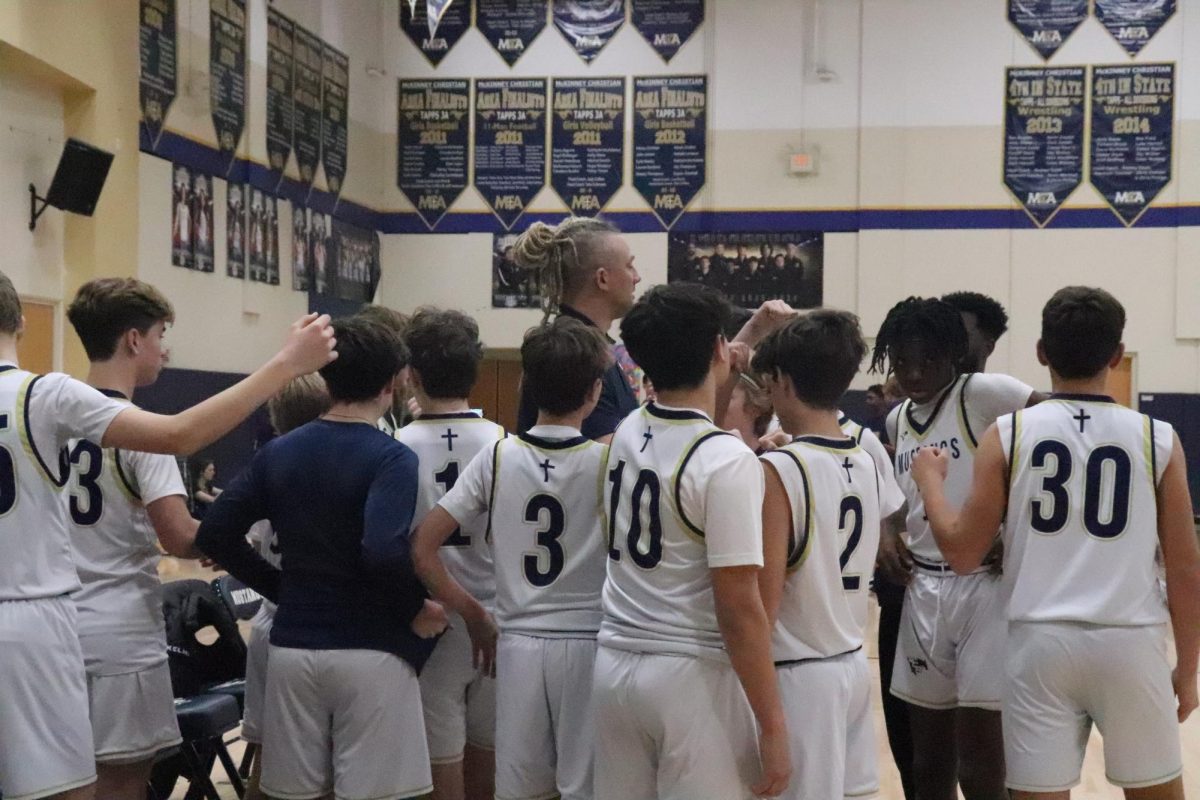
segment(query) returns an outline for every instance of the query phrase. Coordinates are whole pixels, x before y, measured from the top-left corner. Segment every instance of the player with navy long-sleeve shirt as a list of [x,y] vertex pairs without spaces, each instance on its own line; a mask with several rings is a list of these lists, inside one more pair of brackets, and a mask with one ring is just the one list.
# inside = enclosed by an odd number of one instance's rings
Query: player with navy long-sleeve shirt
[[[431,785],[417,674],[433,647],[409,628],[428,598],[411,567],[409,537],[417,489],[417,459],[412,451],[375,427],[375,422],[391,404],[395,379],[408,361],[404,345],[393,331],[377,323],[354,317],[336,322],[338,359],[322,370],[333,405],[324,416],[268,444],[211,508],[198,533],[197,546],[231,573],[279,604],[272,630],[263,724],[272,734],[264,744],[261,790],[275,797],[403,798],[427,794]],[[278,538],[283,570],[268,565],[244,539],[247,529],[260,518],[269,520]]]

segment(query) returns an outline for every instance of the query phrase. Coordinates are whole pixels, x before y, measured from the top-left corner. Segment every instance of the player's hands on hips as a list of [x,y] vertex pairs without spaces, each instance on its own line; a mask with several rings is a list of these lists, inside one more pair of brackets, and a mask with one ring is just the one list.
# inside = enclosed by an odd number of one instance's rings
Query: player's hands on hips
[[877,562],[890,582],[906,587],[911,580],[913,572],[913,563],[907,546],[900,536],[885,532],[880,539]]
[[311,313],[300,318],[290,326],[287,338],[277,357],[286,365],[291,373],[296,377],[308,374],[317,370],[336,359],[334,331],[330,323],[330,315]]
[[786,730],[776,733],[761,732],[759,736],[759,746],[762,769],[762,775],[758,783],[751,787],[753,794],[762,797],[774,797],[780,795],[788,786],[792,772],[789,741]]
[[472,644],[473,666],[490,676],[495,677],[495,662],[498,634],[498,629],[492,615],[481,609],[482,613],[465,619]]
[[946,450],[936,447],[922,447],[916,452],[912,465],[913,479],[922,489],[935,481],[939,483],[943,482],[947,476],[950,458]]
[[1178,719],[1180,723],[1184,722],[1200,703],[1198,699],[1197,678],[1196,673],[1181,674],[1176,668],[1172,673],[1172,680],[1178,703]]
[[413,620],[410,627],[417,636],[424,639],[433,638],[443,633],[448,626],[448,616],[444,607],[439,603],[430,599],[426,599],[422,609]]

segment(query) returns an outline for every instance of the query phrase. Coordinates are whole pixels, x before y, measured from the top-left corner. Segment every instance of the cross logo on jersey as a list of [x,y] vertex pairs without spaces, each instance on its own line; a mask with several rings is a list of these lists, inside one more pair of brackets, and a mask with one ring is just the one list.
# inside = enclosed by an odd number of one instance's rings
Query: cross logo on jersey
[[555,469],[554,465],[551,464],[548,458],[546,460],[538,465],[544,472],[544,481],[547,482],[549,481],[549,475],[551,470]]
[[854,467],[847,456],[844,461],[841,465],[842,468],[846,470],[846,474],[848,483],[852,483],[851,469]]
[[439,437],[447,440],[448,450],[451,451],[453,450],[453,439],[460,437],[453,433],[452,429],[447,428],[446,433]]
[[1080,434],[1084,433],[1085,425],[1086,421],[1092,418],[1083,408],[1079,408],[1079,414],[1071,417],[1079,422]]
[[644,440],[645,440],[639,452],[640,453],[644,451],[654,436],[648,426],[643,435]]

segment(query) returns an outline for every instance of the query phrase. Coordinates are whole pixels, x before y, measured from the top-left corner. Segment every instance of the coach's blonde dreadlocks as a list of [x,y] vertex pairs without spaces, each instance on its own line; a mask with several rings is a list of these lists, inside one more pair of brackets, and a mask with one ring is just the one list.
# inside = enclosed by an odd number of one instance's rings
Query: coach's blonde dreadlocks
[[536,221],[513,244],[513,260],[522,267],[536,269],[540,300],[546,318],[558,311],[566,297],[578,291],[598,266],[595,259],[603,236],[620,233],[612,224],[596,219],[570,216],[554,227]]

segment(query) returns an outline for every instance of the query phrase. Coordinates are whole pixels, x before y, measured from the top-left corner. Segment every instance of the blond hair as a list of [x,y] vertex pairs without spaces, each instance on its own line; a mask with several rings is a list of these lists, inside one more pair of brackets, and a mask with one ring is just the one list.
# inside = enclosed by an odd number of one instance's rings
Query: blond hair
[[282,435],[317,418],[329,409],[331,402],[325,382],[319,374],[311,373],[294,379],[268,401],[268,412],[271,424],[277,433]]
[[597,258],[604,237],[619,233],[618,229],[605,221],[583,217],[569,217],[555,226],[536,221],[513,244],[513,259],[520,266],[536,270],[541,304],[546,318],[556,312],[567,299],[581,290],[598,267]]

